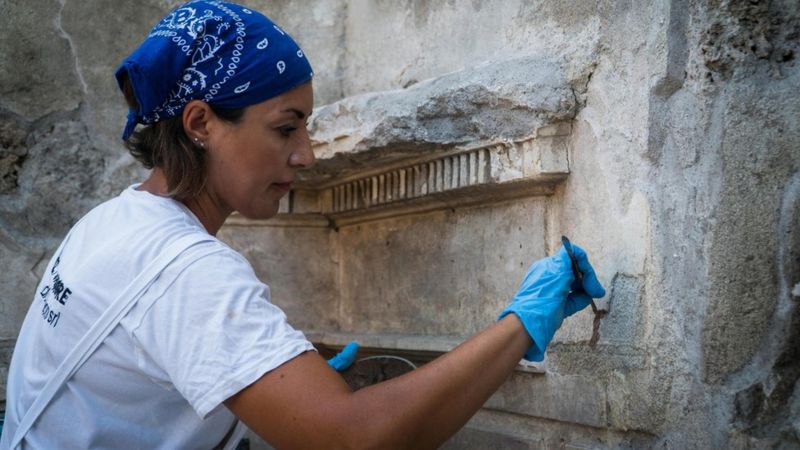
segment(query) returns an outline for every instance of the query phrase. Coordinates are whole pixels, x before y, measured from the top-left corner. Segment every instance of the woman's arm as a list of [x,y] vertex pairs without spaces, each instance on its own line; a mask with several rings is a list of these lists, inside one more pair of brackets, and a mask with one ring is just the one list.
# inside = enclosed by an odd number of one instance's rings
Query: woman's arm
[[272,371],[225,402],[226,406],[255,432],[278,448],[436,448],[463,426],[507,378],[532,342],[517,316],[510,314],[448,353],[414,371],[399,377],[352,392],[340,375],[333,371],[317,353],[309,352],[295,358]]
[[[548,344],[565,317],[575,313],[605,294],[584,251],[576,245],[572,245],[572,255],[563,247],[553,256],[539,260],[532,265],[510,305],[501,314],[502,319],[453,350],[419,369],[385,382],[352,392],[344,381],[316,353],[306,353],[277,368],[226,401],[226,405],[252,429],[279,448],[434,448],[441,444],[461,427],[504,381],[524,354],[530,360],[541,360]],[[575,272],[582,275],[576,281]]]

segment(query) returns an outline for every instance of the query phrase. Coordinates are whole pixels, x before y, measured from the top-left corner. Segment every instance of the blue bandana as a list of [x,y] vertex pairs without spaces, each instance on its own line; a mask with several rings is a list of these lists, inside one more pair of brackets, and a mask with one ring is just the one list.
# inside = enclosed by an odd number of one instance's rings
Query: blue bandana
[[189,101],[198,99],[222,108],[242,108],[279,95],[311,79],[313,75],[311,67],[303,52],[291,37],[264,15],[236,4],[226,2],[197,0],[187,3],[170,13],[155,26],[145,40],[121,65],[115,73],[120,89],[125,75],[130,79],[139,110],[130,110],[122,138],[128,140],[137,123],[149,124],[178,115]]

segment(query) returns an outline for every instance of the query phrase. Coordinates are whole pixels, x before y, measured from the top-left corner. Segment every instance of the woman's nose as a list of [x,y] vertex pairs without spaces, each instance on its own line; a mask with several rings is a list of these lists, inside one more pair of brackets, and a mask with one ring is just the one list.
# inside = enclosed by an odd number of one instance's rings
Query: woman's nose
[[315,162],[315,156],[310,142],[310,138],[306,132],[305,134],[305,138],[290,155],[289,164],[291,166],[302,168],[310,168]]

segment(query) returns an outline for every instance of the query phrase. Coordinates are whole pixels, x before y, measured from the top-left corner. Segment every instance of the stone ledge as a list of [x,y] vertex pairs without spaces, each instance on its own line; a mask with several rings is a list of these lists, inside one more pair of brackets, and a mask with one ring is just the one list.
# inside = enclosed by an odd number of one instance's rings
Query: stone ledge
[[306,213],[308,214],[295,214],[279,213],[276,217],[266,220],[248,219],[237,213],[233,213],[225,222],[225,226],[258,227],[262,227],[266,226],[273,227],[300,228],[327,228],[331,226],[330,220],[322,214]]
[[[396,334],[376,334],[315,331],[306,331],[305,335],[325,356],[332,355],[339,351],[348,343],[354,340],[358,342],[360,347],[359,356],[389,355],[398,356],[408,359],[418,365],[427,363],[441,355],[452,350],[467,339],[467,336],[435,336]],[[546,360],[541,363],[537,363],[521,360],[516,369],[521,372],[542,373],[546,372]]]
[[335,228],[362,222],[444,209],[490,203],[528,196],[551,194],[557,184],[569,175],[569,137],[571,129],[570,123],[558,123],[538,128],[533,137],[518,141],[502,141],[462,147],[388,164],[376,165],[359,172],[333,179],[302,182],[283,200],[277,218],[264,221],[252,221],[234,214],[226,223],[235,226],[318,227],[329,226]]
[[575,116],[579,106],[573,89],[558,60],[538,57],[527,57],[518,59],[490,62],[421,82],[407,89],[356,95],[316,109],[309,124],[317,166],[301,175],[308,180],[338,179],[349,174],[407,158],[442,152],[460,145],[496,141],[515,141],[529,138],[533,131],[551,124],[571,121]]
[[493,185],[518,181],[529,181],[544,185],[561,180],[569,173],[567,147],[564,136],[568,136],[570,129],[569,123],[546,128],[555,128],[562,133],[545,138],[536,138],[515,142],[500,142],[436,154],[426,158],[407,161],[400,167],[388,167],[338,179],[333,182],[320,185],[318,189],[327,190],[327,204],[321,206],[324,212],[337,213],[373,207],[426,196],[451,196],[460,189]]
[[635,449],[655,447],[659,439],[654,435],[646,432],[608,427],[597,427],[580,424],[570,420],[565,421],[531,416],[483,408],[471,418],[462,430],[442,448],[447,449],[477,448],[530,449],[594,449],[617,448]]
[[530,377],[515,372],[486,403],[484,407],[528,416],[544,418],[594,427],[608,427],[606,382],[592,377],[576,375],[562,375],[548,372],[546,376]]
[[269,221],[249,221],[235,215],[226,223],[237,226],[316,227],[338,227],[374,220],[537,195],[549,195],[569,173],[569,138],[578,103],[571,84],[556,60],[528,57],[480,65],[423,82],[408,89],[359,95],[316,109],[309,127],[317,163],[312,169],[300,172],[291,193],[282,201],[278,217]]

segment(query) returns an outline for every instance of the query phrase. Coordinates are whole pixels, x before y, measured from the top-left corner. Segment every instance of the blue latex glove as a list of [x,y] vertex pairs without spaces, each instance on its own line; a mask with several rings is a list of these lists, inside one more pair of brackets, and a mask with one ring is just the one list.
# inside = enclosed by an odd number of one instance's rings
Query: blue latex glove
[[547,346],[565,318],[583,309],[590,304],[592,298],[599,298],[605,296],[605,290],[599,282],[584,250],[572,243],[572,249],[584,278],[582,286],[575,278],[569,256],[563,245],[555,255],[534,262],[530,268],[511,304],[500,315],[499,320],[510,313],[516,314],[533,340],[533,344],[524,355],[525,360],[542,362]]
[[356,341],[351,341],[336,355],[327,361],[328,364],[337,371],[341,372],[341,371],[345,370],[351,366],[355,360],[359,345]]

